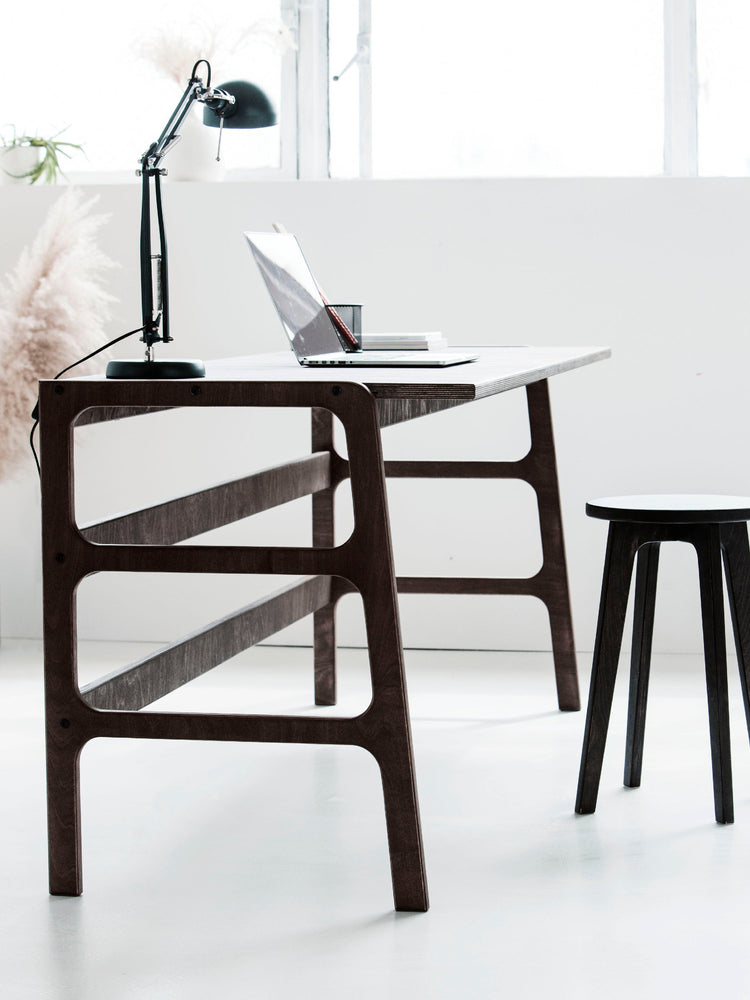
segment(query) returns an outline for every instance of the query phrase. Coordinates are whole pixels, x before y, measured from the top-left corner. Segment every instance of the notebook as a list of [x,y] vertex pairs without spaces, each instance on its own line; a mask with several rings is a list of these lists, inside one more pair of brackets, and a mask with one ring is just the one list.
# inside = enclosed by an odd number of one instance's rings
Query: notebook
[[474,361],[479,355],[454,352],[360,350],[339,320],[339,331],[330,316],[320,290],[295,236],[285,232],[244,232],[245,237],[273,301],[293,351],[299,363],[306,366],[340,366],[443,367]]

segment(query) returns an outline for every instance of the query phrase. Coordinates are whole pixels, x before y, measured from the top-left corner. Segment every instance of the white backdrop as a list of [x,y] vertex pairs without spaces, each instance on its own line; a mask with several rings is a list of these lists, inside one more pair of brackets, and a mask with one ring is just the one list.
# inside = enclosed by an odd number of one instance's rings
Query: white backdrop
[[[367,329],[442,329],[453,345],[522,343],[612,346],[612,360],[558,377],[551,384],[577,643],[582,650],[592,646],[606,528],[584,516],[585,499],[613,493],[687,491],[750,494],[745,406],[750,318],[750,180],[662,179],[639,180],[555,180],[280,182],[165,185],[174,343],[162,355],[211,358],[284,348],[283,335],[240,233],[280,221],[297,234],[330,298],[363,302]],[[82,521],[270,464],[278,457],[301,455],[307,448],[307,422],[298,413],[224,414],[167,413],[80,431],[76,494]],[[450,483],[444,487],[395,480],[389,487],[399,572],[530,575],[539,565],[533,493],[524,484]],[[252,598],[264,580],[99,577],[84,581],[79,590],[81,637],[167,640]],[[403,633],[407,646],[549,649],[546,613],[532,598],[409,597],[402,598]],[[30,458],[23,472],[0,486],[0,628],[4,636],[39,636],[41,628],[38,487]],[[526,445],[523,391],[389,430],[386,435],[387,456],[520,457]],[[119,264],[109,288],[119,301],[103,340],[139,324],[138,260],[139,186],[134,183],[85,189],[99,198],[94,210],[111,216],[101,232],[101,247]],[[697,650],[700,643],[695,557],[685,546],[669,546],[663,554],[655,643],[660,651]],[[0,273],[9,271],[61,189],[0,188],[3,227]],[[225,536],[308,542],[308,502],[226,530]],[[359,611],[352,597],[341,606],[342,642],[359,644],[363,636]],[[301,623],[278,641],[309,642],[309,626]],[[117,354],[137,357],[141,346],[134,343]]]

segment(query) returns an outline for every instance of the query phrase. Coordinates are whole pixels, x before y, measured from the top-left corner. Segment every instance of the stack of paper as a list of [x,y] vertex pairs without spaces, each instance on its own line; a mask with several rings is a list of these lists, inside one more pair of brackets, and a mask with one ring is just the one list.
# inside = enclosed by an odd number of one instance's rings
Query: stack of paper
[[362,350],[445,350],[448,346],[447,340],[440,332],[423,332],[419,333],[362,333]]

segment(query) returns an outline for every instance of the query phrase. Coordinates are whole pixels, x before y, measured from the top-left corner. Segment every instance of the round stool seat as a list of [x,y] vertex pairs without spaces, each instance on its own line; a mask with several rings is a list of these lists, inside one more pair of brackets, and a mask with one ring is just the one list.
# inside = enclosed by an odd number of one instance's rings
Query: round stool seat
[[586,515],[607,520],[647,523],[719,523],[750,521],[750,497],[711,495],[655,494],[600,498],[586,503]]

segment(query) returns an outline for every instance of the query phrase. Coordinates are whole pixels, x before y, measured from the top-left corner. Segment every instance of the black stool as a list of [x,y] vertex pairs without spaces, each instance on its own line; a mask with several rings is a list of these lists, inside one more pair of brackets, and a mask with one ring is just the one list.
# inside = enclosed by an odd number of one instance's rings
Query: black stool
[[640,785],[658,562],[660,542],[681,541],[694,545],[698,559],[716,822],[733,823],[733,810],[722,576],[722,554],[739,665],[746,718],[750,732],[750,703],[747,696],[750,670],[750,554],[746,521],[750,518],[750,497],[657,495],[605,498],[586,504],[587,515],[610,521],[575,812],[585,814],[595,810],[634,560],[637,552],[637,564],[624,784],[632,788]]

